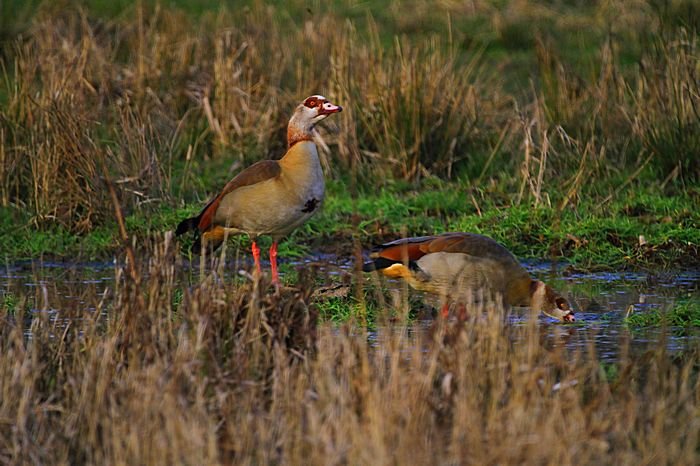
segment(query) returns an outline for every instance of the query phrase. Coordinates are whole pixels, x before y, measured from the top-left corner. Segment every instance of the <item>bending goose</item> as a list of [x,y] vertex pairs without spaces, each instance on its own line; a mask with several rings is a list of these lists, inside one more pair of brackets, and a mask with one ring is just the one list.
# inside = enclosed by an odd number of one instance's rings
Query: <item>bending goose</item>
[[221,245],[227,235],[246,233],[252,238],[252,252],[257,273],[261,274],[260,251],[256,243],[257,236],[272,235],[273,242],[269,252],[273,283],[279,284],[276,259],[278,241],[307,220],[317,211],[324,197],[324,178],[312,132],[315,125],[330,115],[342,111],[342,107],[333,104],[321,95],[314,95],[305,99],[295,110],[288,124],[287,136],[288,150],[280,160],[267,160],[258,162],[242,171],[229,182],[218,195],[207,204],[198,216],[183,220],[177,227],[176,236],[195,229],[196,238],[192,251],[198,253],[202,247],[213,251]]
[[512,306],[528,306],[545,314],[566,322],[575,321],[574,313],[567,300],[541,281],[533,279],[507,249],[489,237],[471,233],[452,232],[434,236],[415,237],[393,241],[375,248],[370,255],[371,261],[364,264],[363,271],[379,270],[387,277],[404,278],[415,289],[439,295],[443,299],[442,315],[446,317],[449,301],[459,301],[482,289],[501,294],[505,305]]

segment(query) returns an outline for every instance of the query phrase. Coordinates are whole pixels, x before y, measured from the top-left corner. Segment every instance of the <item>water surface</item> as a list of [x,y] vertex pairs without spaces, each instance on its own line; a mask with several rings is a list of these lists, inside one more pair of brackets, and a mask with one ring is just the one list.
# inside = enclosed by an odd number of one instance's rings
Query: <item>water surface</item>
[[[578,325],[565,325],[543,316],[539,318],[544,339],[554,344],[563,344],[572,349],[584,349],[593,342],[601,359],[611,361],[618,357],[622,341],[629,342],[631,351],[638,352],[656,348],[662,344],[670,351],[682,351],[700,343],[700,332],[696,329],[662,328],[630,329],[623,323],[626,313],[643,313],[672,308],[679,299],[700,300],[700,271],[650,272],[579,272],[547,262],[526,262],[525,265],[532,275],[548,283],[569,299],[575,308]],[[95,297],[114,287],[116,268],[113,263],[76,263],[27,261],[5,266],[0,272],[0,301],[11,302],[25,296],[32,312],[49,314],[60,320],[60,311],[78,308],[94,309]],[[314,267],[330,281],[332,277],[352,273],[352,262],[330,255],[319,255],[298,263],[297,267]],[[432,323],[431,318],[421,318],[406,328],[398,325],[374,328],[369,333],[370,344],[382,345],[386,338],[400,331],[414,336],[425,333]],[[528,317],[526,310],[514,312],[510,319],[510,325],[524,325]],[[399,282],[388,281],[388,285],[397,289],[403,288]],[[236,269],[235,265],[227,264],[227,273],[232,274]],[[191,273],[198,273],[195,265],[185,264]]]

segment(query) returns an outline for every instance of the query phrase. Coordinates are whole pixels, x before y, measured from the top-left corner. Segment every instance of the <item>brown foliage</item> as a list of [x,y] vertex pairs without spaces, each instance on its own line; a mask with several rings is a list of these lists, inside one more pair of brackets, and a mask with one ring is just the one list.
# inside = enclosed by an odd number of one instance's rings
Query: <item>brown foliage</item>
[[[70,299],[46,287],[34,297],[20,294],[15,305],[0,307],[0,458],[7,463],[74,464],[257,464],[274,462],[288,464],[425,464],[448,463],[485,464],[698,463],[699,391],[695,351],[676,359],[661,349],[638,356],[628,354],[622,341],[620,360],[607,375],[591,341],[574,326],[553,334],[534,319],[523,325],[504,325],[502,311],[471,309],[472,321],[437,323],[430,332],[410,332],[400,324],[388,324],[372,331],[348,326],[317,325],[307,286],[275,292],[267,282],[224,283],[214,271],[202,282],[190,283],[167,237],[147,247],[149,259],[140,265],[141,283],[137,286],[119,265],[115,269],[115,282],[102,293],[80,283]],[[577,351],[566,350],[565,342],[586,341]]]

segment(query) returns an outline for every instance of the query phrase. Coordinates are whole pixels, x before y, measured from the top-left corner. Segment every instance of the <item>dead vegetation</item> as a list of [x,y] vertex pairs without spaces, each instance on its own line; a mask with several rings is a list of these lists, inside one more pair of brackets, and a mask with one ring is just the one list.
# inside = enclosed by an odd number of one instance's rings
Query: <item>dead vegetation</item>
[[[653,27],[647,2],[601,2],[592,21],[605,15],[603,3],[613,5],[621,25],[657,33],[656,47],[645,49],[638,65],[622,67],[617,29],[595,54],[594,72],[583,76],[561,57],[556,45],[526,27],[533,21],[576,21],[533,2],[513,1],[502,12],[483,2],[437,2],[448,14],[488,14],[500,41],[516,44],[524,37],[538,51],[531,89],[514,93],[498,74],[484,66],[484,49],[470,46],[455,30],[417,42],[400,35],[387,47],[371,17],[364,28],[325,11],[295,23],[261,2],[240,11],[222,10],[192,18],[181,11],[145,3],[110,21],[93,17],[85,10],[47,2],[4,50],[0,107],[0,203],[31,213],[34,228],[57,224],[79,234],[112,220],[115,207],[104,178],[116,186],[117,204],[131,211],[207,193],[198,172],[205,163],[229,159],[231,166],[281,154],[288,111],[302,96],[321,91],[346,107],[337,124],[324,130],[332,176],[356,175],[352,182],[453,177],[462,173],[477,184],[507,176],[517,202],[571,209],[595,177],[634,180],[642,169],[653,169],[662,179],[698,181],[700,87],[697,39],[691,29]],[[18,464],[699,464],[700,392],[697,351],[673,357],[660,348],[640,356],[626,355],[624,340],[618,364],[602,363],[592,342],[573,353],[562,343],[577,336],[577,327],[562,329],[559,339],[548,341],[534,319],[523,326],[504,326],[498,315],[461,324],[438,325],[425,335],[412,335],[398,323],[377,328],[383,344],[373,345],[364,326],[319,324],[312,300],[313,277],[300,277],[298,286],[276,294],[263,282],[230,283],[214,272],[199,281],[191,278],[167,237],[139,247],[133,270],[116,265],[113,284],[98,292],[94,286],[78,286],[70,299],[43,285],[0,302],[0,464]],[[402,15],[403,32],[418,28],[416,18]]]
[[71,299],[45,288],[0,309],[0,462],[8,464],[456,464],[606,464],[617,463],[698,464],[699,391],[696,351],[675,358],[662,348],[637,356],[627,355],[623,340],[618,364],[600,363],[592,341],[575,351],[565,349],[565,341],[579,338],[576,327],[563,328],[554,337],[546,336],[536,318],[518,326],[504,326],[501,313],[493,311],[466,323],[437,323],[429,332],[412,333],[399,322],[369,330],[352,326],[318,325],[305,279],[298,288],[274,292],[267,282],[223,283],[214,272],[202,282],[190,282],[167,238],[153,244],[151,257],[140,266],[141,283],[138,287],[119,265],[115,270],[115,281],[102,292],[79,284]]
[[[479,182],[511,172],[511,183],[536,204],[543,202],[544,186],[550,191],[560,187],[562,178],[569,179],[563,206],[581,189],[581,179],[615,177],[627,172],[634,181],[641,169],[654,170],[660,178],[697,180],[699,85],[697,35],[681,26],[667,27],[660,12],[637,5],[597,5],[599,15],[558,15],[548,6],[514,2],[502,11],[476,1],[468,13],[490,18],[504,46],[529,33],[522,25],[534,23],[538,32],[546,26],[599,28],[611,7],[623,23],[592,55],[589,72],[571,64],[553,40],[539,32],[524,42],[534,49],[538,60],[529,88],[512,91],[498,70],[512,65],[506,57],[500,65],[480,47],[463,48],[458,42],[466,33],[445,21],[445,34],[401,36],[386,45],[380,24],[370,17],[360,22],[346,21],[329,11],[315,13],[298,23],[284,18],[276,7],[256,3],[241,10],[221,10],[192,17],[175,8],[162,8],[146,2],[111,20],[93,18],[88,11],[43,4],[20,38],[4,49],[3,107],[0,113],[0,202],[30,211],[36,225],[58,224],[78,233],[89,231],[109,218],[110,204],[101,179],[104,167],[120,189],[120,198],[127,210],[171,202],[171,194],[206,196],[194,170],[209,160],[226,158],[233,165],[282,154],[284,129],[290,108],[304,95],[322,91],[347,109],[323,137],[333,153],[327,164],[333,174],[357,173],[359,185],[379,179],[417,180],[427,177],[447,178],[466,173]],[[638,65],[621,65],[622,41],[638,40],[643,47]],[[460,5],[439,4],[448,16],[467,14]],[[399,30],[413,27],[398,21]]]

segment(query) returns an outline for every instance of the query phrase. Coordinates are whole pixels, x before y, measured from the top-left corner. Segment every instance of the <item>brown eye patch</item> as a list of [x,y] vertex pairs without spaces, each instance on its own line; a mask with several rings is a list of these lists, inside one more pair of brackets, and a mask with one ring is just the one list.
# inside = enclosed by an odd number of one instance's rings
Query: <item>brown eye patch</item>
[[555,303],[559,309],[564,310],[568,310],[570,309],[568,303],[565,299],[560,297],[555,300]]
[[305,106],[309,108],[315,108],[317,105],[318,107],[318,100],[315,98],[308,98],[304,103]]

